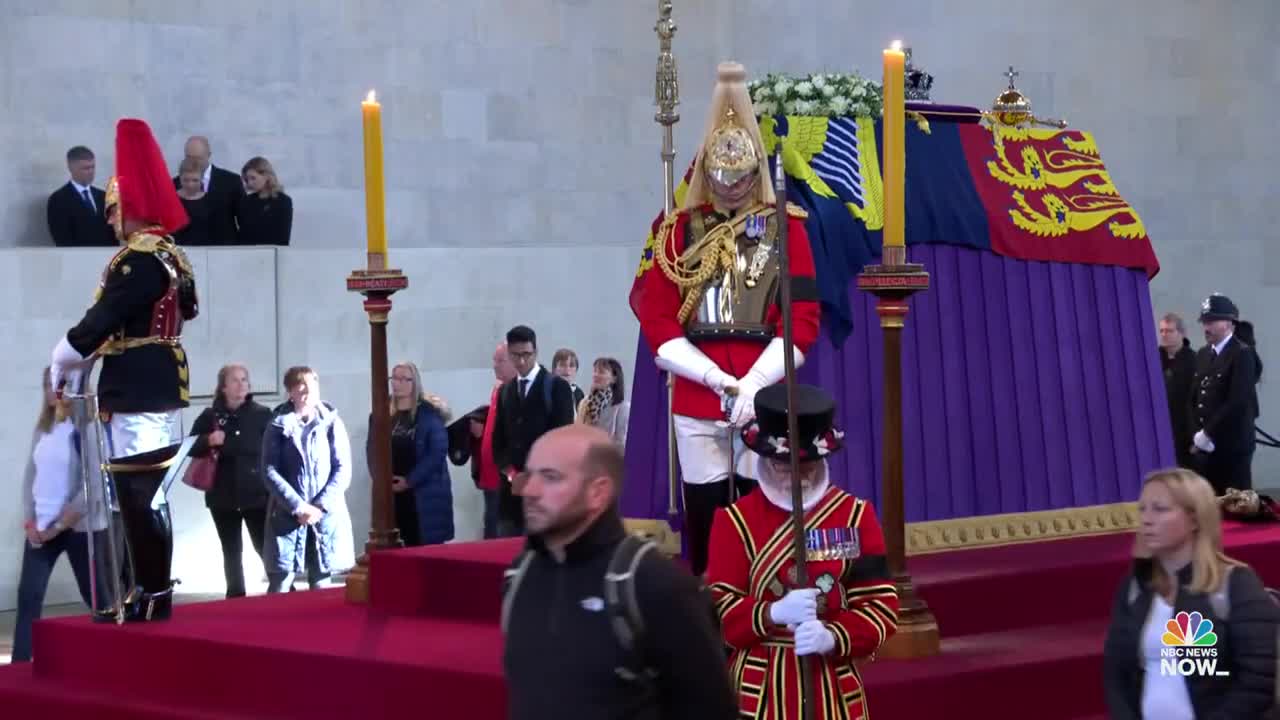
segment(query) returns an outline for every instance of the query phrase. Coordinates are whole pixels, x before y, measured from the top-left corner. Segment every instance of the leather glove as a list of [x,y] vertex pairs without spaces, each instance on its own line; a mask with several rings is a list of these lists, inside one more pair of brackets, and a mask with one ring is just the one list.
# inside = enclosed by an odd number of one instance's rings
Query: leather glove
[[769,609],[770,620],[776,625],[785,626],[794,626],[801,625],[806,622],[816,620],[817,614],[817,606],[816,599],[819,592],[818,588],[803,588],[790,591],[782,598],[770,604]]
[[795,651],[798,656],[817,655],[824,655],[831,652],[835,649],[835,638],[832,632],[825,627],[822,623],[816,620],[810,620],[799,625],[796,629],[794,635]]
[[50,386],[60,397],[62,391],[61,384],[65,379],[70,387],[72,381],[78,381],[85,358],[72,347],[64,334],[55,346],[51,354],[50,369]]
[[658,349],[655,365],[661,369],[710,388],[718,394],[723,394],[725,387],[736,383],[735,378],[724,371],[686,338],[680,337],[665,342]]
[[1215,451],[1215,446],[1211,439],[1201,430],[1196,432],[1193,438],[1193,443],[1196,448],[1207,453],[1211,453]]
[[[784,343],[781,338],[774,338],[766,347],[752,367],[737,383],[738,391],[730,417],[730,424],[739,427],[745,426],[755,417],[754,404],[755,394],[761,389],[774,384],[783,379],[785,372],[785,360]],[[804,355],[799,349],[794,348],[795,366],[798,370],[803,365]]]

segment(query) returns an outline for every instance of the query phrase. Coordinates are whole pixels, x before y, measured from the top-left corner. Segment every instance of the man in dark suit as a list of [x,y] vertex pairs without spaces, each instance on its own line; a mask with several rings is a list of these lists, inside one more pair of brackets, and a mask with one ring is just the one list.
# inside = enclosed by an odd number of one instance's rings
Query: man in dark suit
[[1251,489],[1251,462],[1256,446],[1254,422],[1258,414],[1258,403],[1256,391],[1257,361],[1254,351],[1235,336],[1235,325],[1238,320],[1238,309],[1227,297],[1215,293],[1204,301],[1200,318],[1207,344],[1197,352],[1190,410],[1192,427],[1195,431],[1192,451],[1199,463],[1199,469],[1220,496],[1228,488]]
[[569,383],[537,364],[536,333],[526,326],[515,326],[506,335],[508,354],[516,371],[516,377],[506,382],[498,392],[497,412],[492,442],[495,465],[500,470],[499,491],[499,537],[519,536],[524,530],[523,506],[518,496],[521,483],[518,477],[524,470],[529,451],[535,441],[550,429],[571,424],[574,419],[573,395]]
[[89,148],[82,146],[75,146],[66,153],[70,181],[50,195],[47,204],[47,222],[53,244],[58,247],[70,247],[115,246],[117,242],[105,215],[105,192],[93,186],[96,168],[95,156]]
[[1191,347],[1189,339],[1185,337],[1185,327],[1182,317],[1175,313],[1165,313],[1158,323],[1159,343],[1159,354],[1165,381],[1166,393],[1171,419],[1177,465],[1184,468],[1197,469],[1191,454],[1193,432],[1190,416],[1187,410],[1190,401],[1195,373],[1196,353]]
[[[241,198],[246,194],[240,174],[211,165],[211,149],[208,139],[203,136],[191,136],[184,146],[184,156],[198,164],[203,169],[202,184],[211,206],[209,237],[211,245],[239,245],[238,215]],[[173,177],[175,189],[181,188],[180,177]]]

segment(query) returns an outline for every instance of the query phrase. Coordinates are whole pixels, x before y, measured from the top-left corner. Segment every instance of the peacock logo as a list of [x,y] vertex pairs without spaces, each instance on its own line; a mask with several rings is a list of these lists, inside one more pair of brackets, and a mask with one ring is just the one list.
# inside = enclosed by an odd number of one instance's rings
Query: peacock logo
[[1217,636],[1213,629],[1214,625],[1212,621],[1203,617],[1199,612],[1188,613],[1182,610],[1173,618],[1166,622],[1166,630],[1162,636],[1162,644],[1167,647],[1211,647],[1217,644]]

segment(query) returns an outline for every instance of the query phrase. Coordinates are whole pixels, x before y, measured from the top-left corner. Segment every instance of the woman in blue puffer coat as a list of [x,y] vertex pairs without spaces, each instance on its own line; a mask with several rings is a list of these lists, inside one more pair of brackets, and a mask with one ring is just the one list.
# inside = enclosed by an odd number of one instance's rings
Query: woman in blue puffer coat
[[269,493],[264,543],[263,561],[269,580],[268,593],[291,589],[295,577],[305,571],[310,588],[325,586],[332,575],[346,571],[355,565],[353,532],[345,494],[351,480],[351,451],[348,433],[336,409],[320,401],[318,375],[308,367],[292,367],[284,374],[291,405],[273,418],[263,439],[262,474]]
[[[446,427],[451,414],[444,400],[423,390],[420,373],[413,363],[403,362],[392,368],[390,407],[391,415],[391,469],[397,524],[406,546],[439,544],[452,540],[455,532],[451,483],[447,465],[448,443]],[[366,454],[372,472],[371,454],[366,443]]]

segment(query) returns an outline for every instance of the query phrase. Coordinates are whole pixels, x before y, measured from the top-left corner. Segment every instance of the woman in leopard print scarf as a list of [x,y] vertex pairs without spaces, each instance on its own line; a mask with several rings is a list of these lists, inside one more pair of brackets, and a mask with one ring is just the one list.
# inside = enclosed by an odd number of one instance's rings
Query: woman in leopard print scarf
[[620,363],[615,358],[603,357],[595,360],[593,364],[592,386],[590,392],[579,405],[577,412],[577,423],[593,425],[606,431],[620,447],[624,446],[629,418],[630,404],[625,401],[625,380]]

